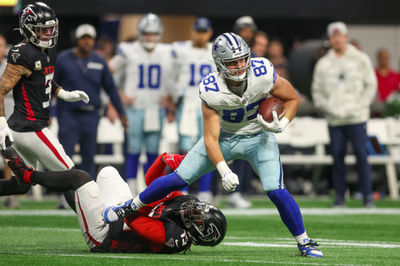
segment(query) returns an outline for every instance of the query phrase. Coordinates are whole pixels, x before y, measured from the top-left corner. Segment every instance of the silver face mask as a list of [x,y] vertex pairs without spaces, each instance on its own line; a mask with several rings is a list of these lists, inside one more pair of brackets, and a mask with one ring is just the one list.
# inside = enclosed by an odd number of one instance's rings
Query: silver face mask
[[19,32],[28,40],[33,44],[41,48],[51,48],[55,46],[57,42],[59,29],[59,23],[54,11],[50,7],[45,4],[40,2],[35,2],[37,3],[27,5],[22,11],[20,16],[19,23]]
[[[138,39],[142,45],[146,50],[153,50],[157,44],[160,40],[163,32],[163,26],[158,16],[152,13],[148,13],[143,16],[140,20],[138,24]],[[152,34],[156,34],[157,36],[156,40],[153,42],[149,42],[144,40],[143,35],[145,33]]]
[[[214,42],[212,50],[212,55],[218,71],[222,73],[225,78],[228,79],[239,82],[247,79],[250,68],[250,49],[245,41],[239,36],[233,33],[224,33],[219,35]],[[243,68],[228,69],[227,65],[235,62],[244,59],[246,63]]]

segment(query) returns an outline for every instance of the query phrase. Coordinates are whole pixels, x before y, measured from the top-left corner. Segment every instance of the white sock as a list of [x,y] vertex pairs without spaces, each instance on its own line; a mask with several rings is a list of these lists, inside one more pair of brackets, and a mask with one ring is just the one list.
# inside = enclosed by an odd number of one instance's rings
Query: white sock
[[302,245],[307,244],[310,240],[310,239],[307,234],[306,231],[302,234],[297,236],[294,236],[294,237],[299,244]]
[[131,204],[131,208],[134,210],[138,210],[142,207],[146,205],[146,204],[141,201],[139,197],[140,196],[136,196],[133,200]]

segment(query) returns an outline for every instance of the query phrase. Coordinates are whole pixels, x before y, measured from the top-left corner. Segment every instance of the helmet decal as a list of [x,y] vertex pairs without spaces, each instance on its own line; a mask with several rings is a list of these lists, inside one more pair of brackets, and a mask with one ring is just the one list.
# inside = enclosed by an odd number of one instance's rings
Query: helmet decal
[[36,20],[37,19],[37,15],[36,14],[30,7],[26,7],[22,12],[21,19],[21,23],[32,22]]

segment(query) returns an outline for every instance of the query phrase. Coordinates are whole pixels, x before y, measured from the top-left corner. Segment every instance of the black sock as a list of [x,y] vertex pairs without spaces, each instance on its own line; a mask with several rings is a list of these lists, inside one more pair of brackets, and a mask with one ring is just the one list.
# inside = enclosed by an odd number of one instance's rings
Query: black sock
[[4,196],[22,194],[26,194],[29,190],[31,187],[31,185],[29,184],[18,184],[17,180],[16,180],[15,176],[12,176],[11,179],[5,180],[7,179],[1,180],[0,181],[0,196]]
[[31,183],[39,184],[58,192],[64,192],[70,190],[74,190],[74,191],[80,187],[88,182],[93,180],[88,173],[81,170],[75,169],[70,170],[50,172],[46,172],[34,171],[31,175]]

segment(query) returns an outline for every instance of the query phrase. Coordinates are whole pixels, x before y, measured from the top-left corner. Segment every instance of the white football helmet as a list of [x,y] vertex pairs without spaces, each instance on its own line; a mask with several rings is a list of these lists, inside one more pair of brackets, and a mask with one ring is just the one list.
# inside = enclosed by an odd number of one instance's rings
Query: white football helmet
[[[158,16],[152,13],[148,13],[148,14],[143,15],[138,24],[138,38],[143,47],[148,50],[152,50],[160,40],[163,32],[163,26],[161,21]],[[157,36],[156,40],[153,42],[149,42],[144,40],[143,35],[145,33],[156,34]]]
[[[239,36],[235,34],[230,32],[231,33],[224,33],[218,36],[214,42],[212,50],[212,55],[218,71],[222,73],[225,78],[235,81],[243,81],[247,79],[250,68],[250,56],[251,52],[246,42]],[[244,58],[245,58],[246,64],[244,68],[240,68],[236,69],[235,68],[236,72],[242,72],[244,69],[244,73],[237,75],[231,74],[230,70],[226,67],[226,63],[238,60]]]

